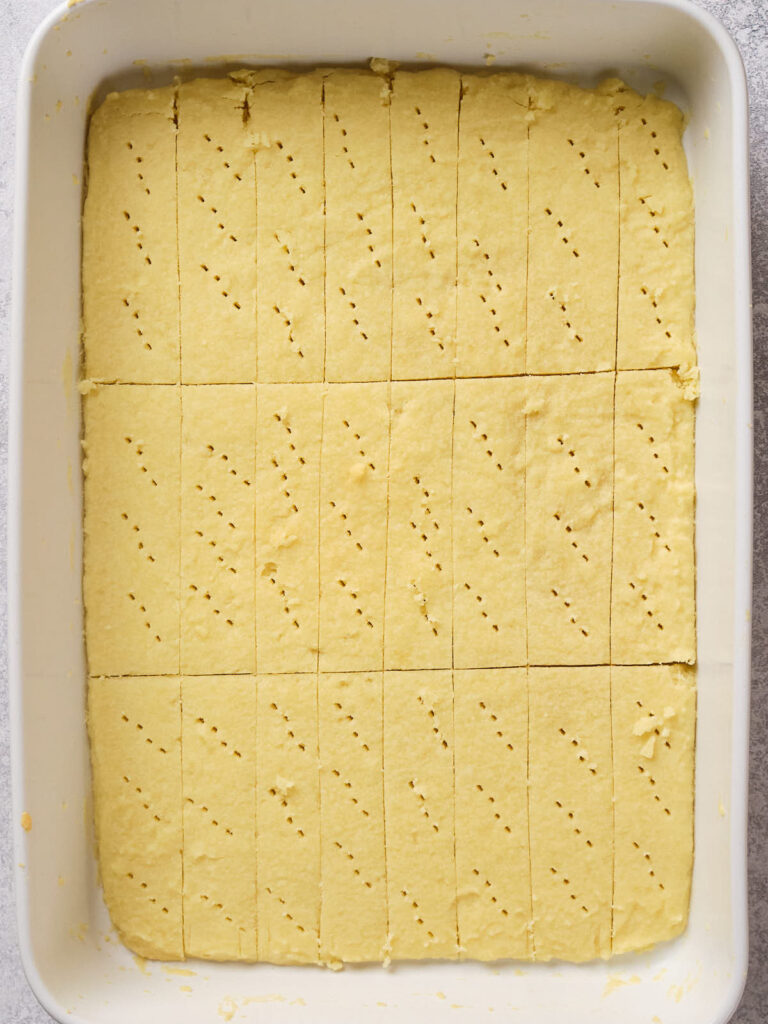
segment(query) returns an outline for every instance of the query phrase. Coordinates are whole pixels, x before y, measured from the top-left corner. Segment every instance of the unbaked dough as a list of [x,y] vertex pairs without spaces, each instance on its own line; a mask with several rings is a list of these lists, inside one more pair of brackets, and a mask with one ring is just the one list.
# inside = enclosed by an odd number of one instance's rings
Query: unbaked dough
[[376,70],[244,71],[155,90],[110,94],[91,119],[83,235],[84,582],[95,819],[105,900],[123,941],[141,956],[328,964],[422,958],[586,960],[658,944],[686,927],[693,851],[693,758],[695,734],[693,216],[678,109],[611,79],[593,91],[524,75],[394,71],[377,63]]

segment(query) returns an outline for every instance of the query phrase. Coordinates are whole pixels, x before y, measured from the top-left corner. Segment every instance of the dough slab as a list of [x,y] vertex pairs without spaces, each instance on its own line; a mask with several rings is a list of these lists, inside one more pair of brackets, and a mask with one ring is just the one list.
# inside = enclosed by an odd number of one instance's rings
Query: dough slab
[[678,108],[610,79],[594,91],[519,74],[322,69],[305,74],[263,69],[109,96],[91,119],[83,235],[84,400],[84,586],[95,819],[105,900],[124,943],[143,956],[329,965],[429,958],[587,961],[669,940],[686,927],[692,865],[695,684],[693,214]]

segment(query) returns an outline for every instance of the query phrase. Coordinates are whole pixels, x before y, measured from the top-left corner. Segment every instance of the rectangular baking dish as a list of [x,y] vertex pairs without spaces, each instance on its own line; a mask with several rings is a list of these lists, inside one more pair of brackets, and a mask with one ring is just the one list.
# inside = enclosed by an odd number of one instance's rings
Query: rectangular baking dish
[[[71,0],[43,22],[28,47],[20,81],[17,213],[9,457],[9,643],[19,930],[24,966],[35,993],[53,1017],[82,1024],[228,1020],[336,1022],[450,1020],[506,1020],[537,1024],[558,1021],[726,1022],[741,995],[747,963],[745,842],[750,654],[751,542],[751,364],[746,88],[736,46],[717,22],[684,0],[417,0],[221,0],[212,6],[200,0]],[[79,259],[84,139],[90,99],[117,88],[247,65],[361,62],[375,54],[411,63],[514,67],[590,83],[605,74],[618,74],[643,91],[664,80],[667,94],[690,114],[686,143],[696,196],[697,325],[702,381],[697,423],[699,696],[696,790],[696,854],[690,922],[684,937],[651,952],[588,965],[435,963],[329,970],[191,962],[182,966],[143,963],[122,947],[111,929],[100,895],[91,834],[80,571]],[[21,827],[23,811],[31,815],[31,830]]]

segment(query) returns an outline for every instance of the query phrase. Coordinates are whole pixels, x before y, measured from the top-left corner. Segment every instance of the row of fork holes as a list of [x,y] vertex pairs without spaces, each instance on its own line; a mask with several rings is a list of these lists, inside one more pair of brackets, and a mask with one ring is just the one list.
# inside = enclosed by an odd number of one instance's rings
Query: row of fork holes
[[[211,136],[206,133],[204,133],[203,137],[205,141],[212,144],[213,142]],[[222,145],[215,145],[216,152],[223,155],[224,151]],[[239,173],[235,172],[234,177],[237,181],[241,181],[242,177]],[[223,159],[223,165],[226,169],[230,169],[230,163]]]
[[[149,195],[151,194],[150,189],[146,186],[144,176],[144,175],[140,169],[137,173],[137,177],[140,182],[145,194]],[[143,164],[143,158],[138,154],[135,158],[135,162],[138,164]],[[128,141],[125,146],[132,151],[134,148],[132,142]]]
[[[135,880],[134,872],[127,872],[125,877],[131,880]],[[143,881],[139,883],[140,889],[147,890],[149,885]],[[155,904],[159,901],[154,897],[150,896],[148,898],[151,903]],[[168,907],[162,906],[161,909],[162,913],[167,914],[169,913]]]
[[[131,215],[129,211],[123,210],[123,215],[127,222],[131,223]],[[141,230],[139,224],[132,224],[131,226],[134,233],[139,234]],[[139,239],[137,239],[136,246],[138,250],[143,251],[144,249],[143,242]],[[145,253],[144,256],[144,263],[151,266],[152,261],[149,255]]]
[[[657,138],[657,134],[655,130],[651,130],[651,138],[655,140]],[[654,153],[656,156],[660,156],[660,150],[656,145],[654,148]],[[641,118],[641,122],[644,127],[648,124],[647,120],[645,118]],[[662,165],[665,170],[669,170],[668,164],[664,161],[662,161]]]

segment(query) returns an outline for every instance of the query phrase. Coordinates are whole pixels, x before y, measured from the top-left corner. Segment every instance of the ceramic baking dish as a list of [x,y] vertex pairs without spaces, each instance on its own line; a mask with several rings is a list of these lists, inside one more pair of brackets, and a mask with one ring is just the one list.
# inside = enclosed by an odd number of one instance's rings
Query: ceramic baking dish
[[[535,1024],[558,1021],[726,1022],[740,995],[747,963],[745,850],[751,573],[751,364],[746,93],[742,66],[734,44],[717,22],[683,0],[472,0],[219,0],[214,6],[199,0],[71,0],[42,23],[28,48],[20,80],[17,220],[9,462],[9,642],[19,929],[24,964],[36,996],[58,1020],[112,1024],[234,1020],[334,1022],[450,1020],[507,1020]],[[696,780],[696,854],[690,924],[683,938],[648,953],[585,966],[437,963],[327,970],[192,962],[183,967],[139,962],[116,940],[101,899],[91,836],[81,620],[79,421],[79,258],[84,138],[89,101],[110,89],[246,64],[356,63],[373,55],[423,64],[511,66],[591,82],[604,73],[618,73],[642,90],[663,79],[667,94],[690,113],[686,142],[696,194],[697,327],[703,383],[697,421],[699,704]],[[21,828],[23,811],[31,815],[31,830]]]

